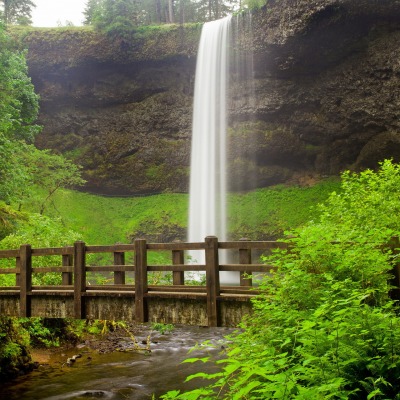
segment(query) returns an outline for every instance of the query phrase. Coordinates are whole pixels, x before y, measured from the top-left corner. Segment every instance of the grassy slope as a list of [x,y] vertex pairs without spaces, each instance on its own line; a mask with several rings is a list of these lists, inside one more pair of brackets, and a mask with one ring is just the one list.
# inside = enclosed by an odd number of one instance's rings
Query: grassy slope
[[[59,215],[67,226],[83,235],[84,241],[89,244],[96,244],[100,245],[111,244],[118,242],[127,243],[129,234],[144,226],[147,220],[161,220],[166,217],[171,221],[179,225],[185,226],[186,222],[188,196],[180,194],[166,194],[144,197],[125,198],[105,197],[68,190],[64,190],[57,194],[55,201]],[[58,215],[54,210],[50,210],[51,215]]]
[[309,187],[289,186],[280,185],[275,187],[259,189],[245,194],[231,196],[230,201],[230,228],[231,234],[234,239],[238,239],[244,235],[253,240],[264,238],[276,239],[282,235],[283,231],[297,227],[314,218],[318,213],[316,205],[323,202],[331,192],[339,190],[339,179],[330,179]]
[[[48,212],[52,215],[60,215],[66,226],[82,234],[84,241],[89,244],[112,244],[118,242],[129,243],[129,235],[138,230],[146,231],[146,226],[170,224],[186,227],[187,223],[188,203],[188,194],[165,194],[145,197],[123,198],[104,197],[68,190],[64,190],[56,195],[55,202],[58,212],[53,208],[49,207]],[[330,192],[338,188],[338,181],[327,180],[310,187],[293,187],[279,186],[261,189],[243,194],[230,194],[229,199],[229,219],[231,238],[235,240],[245,236],[251,239],[275,238],[280,236],[284,230],[298,226],[312,218],[318,212],[312,207],[319,203],[324,201]]]

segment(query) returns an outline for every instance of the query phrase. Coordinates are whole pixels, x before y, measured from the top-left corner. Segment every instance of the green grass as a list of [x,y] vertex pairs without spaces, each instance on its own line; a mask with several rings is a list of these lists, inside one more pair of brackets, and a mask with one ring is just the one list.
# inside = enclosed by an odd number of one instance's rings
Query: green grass
[[[80,233],[87,244],[107,245],[119,242],[124,243],[129,243],[137,232],[151,233],[163,227],[180,227],[186,229],[188,217],[188,202],[189,198],[187,194],[173,194],[169,193],[151,196],[126,198],[106,197],[69,190],[63,190],[58,193],[54,200],[55,208],[50,206],[47,210],[47,214],[54,216],[59,216],[67,227]],[[244,236],[252,240],[269,239],[275,239],[281,236],[284,231],[301,225],[318,215],[315,205],[324,201],[332,191],[338,190],[339,181],[330,179],[310,187],[288,186],[281,185],[240,194],[231,194],[228,198],[228,215],[230,230],[230,239],[237,240]],[[37,211],[30,206],[30,211]]]
[[63,190],[58,193],[54,201],[57,209],[51,208],[49,213],[54,216],[59,215],[68,227],[82,234],[86,243],[102,245],[113,244],[117,242],[128,243],[130,234],[144,228],[153,221],[167,221],[182,226],[186,226],[188,196],[183,194],[164,194],[152,196],[127,198],[106,197],[68,190]]
[[230,234],[233,240],[237,240],[242,237],[246,237],[253,240],[268,239],[276,239],[280,237],[284,231],[297,227],[314,218],[319,214],[316,205],[323,202],[331,192],[338,191],[340,186],[339,179],[328,179],[311,186],[306,187],[278,185],[274,187],[260,189],[243,194],[234,194],[229,197],[229,218]]
[[[83,241],[88,245],[111,245],[117,243],[132,243],[134,238],[147,236],[149,242],[168,241],[168,237],[181,237],[184,241],[187,228],[189,195],[168,193],[144,197],[106,197],[70,190],[60,190],[53,199],[52,204],[48,204],[44,213],[51,217],[59,217],[65,227],[79,233]],[[240,194],[236,193],[228,195],[228,210],[229,240],[238,240],[244,237],[251,240],[273,240],[282,237],[284,231],[298,227],[319,215],[316,204],[325,201],[329,194],[339,188],[339,180],[327,180],[310,187],[288,186],[281,185]],[[160,251],[149,254],[149,265],[169,263],[171,258],[170,252]],[[40,209],[40,199],[44,199],[44,193],[37,192],[32,198],[31,204],[24,204],[23,211],[36,212]],[[91,255],[90,261],[93,265],[110,264],[110,254],[101,254]],[[162,274],[154,273],[153,280],[158,281],[165,278]]]

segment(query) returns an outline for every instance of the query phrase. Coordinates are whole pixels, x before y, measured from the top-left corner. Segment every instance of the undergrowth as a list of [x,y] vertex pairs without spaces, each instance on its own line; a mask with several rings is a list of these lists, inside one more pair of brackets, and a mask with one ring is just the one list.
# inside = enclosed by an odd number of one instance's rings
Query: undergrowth
[[254,302],[254,314],[242,322],[243,331],[233,336],[224,359],[216,362],[220,369],[216,374],[198,373],[187,379],[209,379],[210,384],[185,393],[173,391],[163,395],[161,399],[227,399],[231,400],[256,399],[400,399],[400,324],[397,302],[390,298],[392,269],[398,262],[399,241],[395,239],[400,233],[400,166],[385,160],[377,172],[368,170],[356,175],[348,172],[342,175],[341,191],[332,193],[324,205],[319,206],[320,217],[298,229],[287,232],[286,240],[290,245],[289,251],[279,251],[264,260],[278,266],[277,272],[264,278],[260,287],[262,293]]

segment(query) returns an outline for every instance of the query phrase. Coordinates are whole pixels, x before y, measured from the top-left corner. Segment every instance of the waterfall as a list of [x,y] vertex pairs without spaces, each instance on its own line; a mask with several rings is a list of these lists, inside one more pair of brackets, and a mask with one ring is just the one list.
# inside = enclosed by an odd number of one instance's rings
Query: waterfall
[[[206,236],[217,236],[220,241],[226,240],[226,232],[227,228],[226,217],[227,170],[226,163],[226,132],[227,120],[226,113],[227,105],[226,96],[228,80],[229,38],[231,16],[222,19],[206,23],[203,27],[200,40],[197,59],[195,85],[192,132],[190,190],[188,238],[190,242],[203,241]],[[232,273],[222,273],[221,278],[222,283],[231,283]],[[204,263],[204,258],[197,252],[193,252],[189,255],[199,263]],[[236,282],[238,275],[234,274]],[[221,262],[225,262],[222,257]]]

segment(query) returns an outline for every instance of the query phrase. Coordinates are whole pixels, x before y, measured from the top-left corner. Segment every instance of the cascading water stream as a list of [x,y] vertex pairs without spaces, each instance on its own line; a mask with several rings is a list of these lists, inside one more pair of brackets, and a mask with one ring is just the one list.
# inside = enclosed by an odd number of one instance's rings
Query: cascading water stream
[[[146,400],[159,397],[169,390],[192,390],[199,386],[198,380],[186,382],[185,378],[189,375],[200,373],[212,373],[216,372],[214,363],[185,363],[181,363],[187,358],[190,348],[192,357],[219,356],[221,345],[225,345],[226,341],[223,336],[232,333],[234,329],[175,326],[171,334],[162,334],[152,330],[148,324],[135,327],[135,337],[146,342],[150,339],[151,355],[133,349],[137,344],[132,341],[132,336],[116,335],[111,339],[122,351],[99,353],[84,347],[49,351],[49,361],[40,364],[38,369],[7,384],[0,382],[0,399],[15,400],[99,400]],[[65,365],[66,359],[79,352],[83,356],[70,366]],[[193,347],[199,343],[210,343],[208,345]],[[100,341],[107,343],[107,335]]]
[[[226,240],[227,223],[226,210],[227,175],[226,159],[227,101],[229,46],[230,23],[231,16],[204,24],[199,45],[196,69],[192,132],[189,220],[188,238],[190,242],[203,241],[206,236],[217,236],[220,241]],[[232,283],[232,276],[236,282],[238,274],[224,273],[220,280],[224,283]],[[201,253],[191,252],[190,257],[200,263],[204,263]]]

